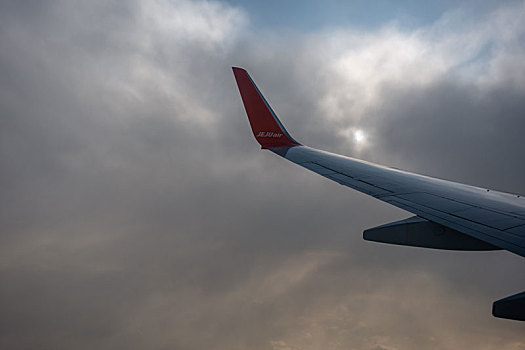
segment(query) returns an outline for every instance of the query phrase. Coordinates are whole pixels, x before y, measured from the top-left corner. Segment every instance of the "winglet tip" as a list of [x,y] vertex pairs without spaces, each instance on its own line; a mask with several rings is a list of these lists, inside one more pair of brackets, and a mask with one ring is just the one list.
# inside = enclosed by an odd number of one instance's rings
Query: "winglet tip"
[[274,147],[291,146],[301,145],[291,137],[288,133],[258,89],[253,81],[245,69],[233,66],[232,68],[251,127],[256,140],[259,142],[263,149]]
[[232,69],[234,73],[237,72],[246,72],[246,70],[244,68],[236,66],[233,66]]

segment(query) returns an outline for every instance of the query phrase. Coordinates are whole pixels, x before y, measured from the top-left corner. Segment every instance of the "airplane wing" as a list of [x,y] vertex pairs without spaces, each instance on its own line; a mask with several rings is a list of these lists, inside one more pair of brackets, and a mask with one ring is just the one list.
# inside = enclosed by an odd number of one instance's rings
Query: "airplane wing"
[[[305,146],[296,141],[286,130],[247,72],[241,68],[234,67],[233,71],[254,136],[263,149],[267,149],[292,162],[338,183],[415,214],[414,217],[365,230],[364,239],[385,243],[440,249],[465,250],[489,250],[504,249],[521,256],[525,258],[525,199],[518,195],[505,193],[416,174],[375,164],[361,160],[330,153]],[[494,316],[525,321],[525,292],[498,301],[493,304],[493,312]]]

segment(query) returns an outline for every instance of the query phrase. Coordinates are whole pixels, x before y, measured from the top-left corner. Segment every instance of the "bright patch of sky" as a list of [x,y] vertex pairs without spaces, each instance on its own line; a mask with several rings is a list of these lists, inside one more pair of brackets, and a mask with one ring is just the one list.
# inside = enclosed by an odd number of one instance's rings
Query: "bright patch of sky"
[[309,0],[303,1],[283,1],[271,0],[267,1],[251,0],[229,0],[228,3],[245,9],[249,14],[252,26],[259,29],[282,28],[293,29],[303,31],[313,31],[321,29],[342,26],[350,26],[363,29],[379,27],[388,22],[394,22],[401,27],[412,28],[434,22],[446,12],[460,8],[469,12],[472,16],[481,15],[488,12],[501,5],[501,1],[489,0],[474,1],[470,0],[456,1],[452,0],[434,1],[430,2],[415,0],[387,1],[369,1],[365,0],[349,1],[330,0],[320,1]]

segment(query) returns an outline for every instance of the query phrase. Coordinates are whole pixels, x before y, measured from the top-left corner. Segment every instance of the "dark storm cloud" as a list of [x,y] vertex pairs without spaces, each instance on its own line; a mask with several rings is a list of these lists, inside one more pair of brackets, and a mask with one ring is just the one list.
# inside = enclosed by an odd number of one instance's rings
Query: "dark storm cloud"
[[[523,289],[523,261],[509,253],[462,254],[372,245],[361,240],[362,229],[404,217],[404,213],[300,170],[256,148],[229,67],[235,63],[246,66],[295,137],[306,143],[452,179],[522,192],[520,159],[524,85],[514,75],[504,74],[487,84],[465,83],[455,74],[443,80],[439,62],[429,62],[429,73],[420,85],[400,84],[389,70],[379,70],[372,86],[358,79],[349,82],[340,69],[354,59],[341,49],[351,47],[344,33],[324,33],[309,37],[278,37],[270,31],[254,40],[253,33],[245,33],[246,13],[223,4],[211,2],[49,2],[44,3],[4,2],[0,12],[0,67],[2,226],[0,257],[0,346],[7,348],[82,348],[286,349],[347,348],[364,349],[492,347],[519,349],[522,326],[489,317],[492,300]],[[360,151],[340,130],[357,125],[370,133],[371,144]],[[403,34],[387,30],[373,37],[380,46]],[[370,95],[347,96],[351,86],[366,87]],[[512,72],[523,74],[523,61],[514,60]],[[493,169],[510,169],[503,174]]]

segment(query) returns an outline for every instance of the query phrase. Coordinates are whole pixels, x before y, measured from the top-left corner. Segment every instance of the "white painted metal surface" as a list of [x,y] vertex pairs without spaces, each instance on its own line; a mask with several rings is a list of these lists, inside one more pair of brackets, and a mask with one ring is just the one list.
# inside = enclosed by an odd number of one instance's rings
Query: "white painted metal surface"
[[525,257],[525,199],[519,196],[420,175],[378,165],[356,159],[314,149],[304,146],[295,146],[285,148],[269,148],[274,152],[293,162],[334,181],[415,214],[426,219],[487,242]]

